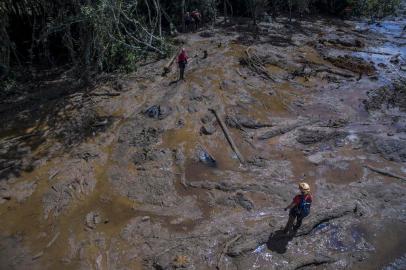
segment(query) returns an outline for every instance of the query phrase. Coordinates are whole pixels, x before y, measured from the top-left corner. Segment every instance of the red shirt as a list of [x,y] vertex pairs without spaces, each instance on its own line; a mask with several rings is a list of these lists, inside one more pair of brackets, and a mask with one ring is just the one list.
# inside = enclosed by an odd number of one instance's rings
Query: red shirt
[[[296,206],[300,204],[301,200],[301,196],[303,195],[296,195],[293,200],[293,202]],[[304,198],[306,202],[310,202],[311,204],[312,200],[312,196],[309,194],[305,195],[304,194]]]
[[182,62],[187,61],[188,57],[187,53],[185,52],[183,52],[179,54],[178,59],[178,63]]

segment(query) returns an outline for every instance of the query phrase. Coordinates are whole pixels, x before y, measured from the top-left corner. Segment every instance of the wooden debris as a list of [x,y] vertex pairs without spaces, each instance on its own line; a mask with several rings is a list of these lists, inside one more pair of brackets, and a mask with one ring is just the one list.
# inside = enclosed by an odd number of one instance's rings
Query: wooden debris
[[369,165],[365,165],[364,167],[365,167],[376,173],[382,174],[382,175],[398,179],[405,181],[406,181],[406,177],[401,176],[390,172],[385,170],[373,167]]
[[269,73],[264,66],[262,62],[263,62],[255,53],[251,54],[250,55],[249,49],[250,51],[250,47],[248,47],[245,52],[246,53],[246,57],[240,59],[240,63],[247,66],[253,71],[267,79],[268,79],[272,81],[276,81]]
[[47,248],[51,247],[60,235],[60,232],[57,232],[53,238],[51,240],[46,246],[46,248]]
[[43,256],[44,252],[42,251],[36,254],[32,257],[32,260],[36,260]]
[[213,112],[217,119],[222,129],[224,134],[230,145],[232,149],[236,154],[242,165],[243,164],[246,162],[235,144],[224,122],[220,117],[216,111],[217,110],[212,109],[208,109]]
[[239,239],[241,238],[241,235],[239,234],[230,240],[226,242],[226,243],[220,255],[218,262],[216,266],[216,269],[220,270],[221,268],[221,264],[223,260],[225,254],[227,253],[230,246]]

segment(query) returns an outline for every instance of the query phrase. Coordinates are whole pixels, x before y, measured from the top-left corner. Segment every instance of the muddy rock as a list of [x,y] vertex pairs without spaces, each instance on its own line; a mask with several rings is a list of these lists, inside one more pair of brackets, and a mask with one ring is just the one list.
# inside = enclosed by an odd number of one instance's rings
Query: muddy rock
[[387,86],[376,89],[368,92],[368,99],[363,102],[366,110],[371,111],[384,109],[390,107],[399,107],[401,111],[406,111],[406,85],[404,81],[399,81],[391,86]]
[[365,136],[362,138],[362,142],[365,148],[370,152],[375,154],[379,154],[383,157],[388,160],[400,162],[406,162],[406,141],[398,139],[379,136]]
[[300,143],[306,145],[308,145],[318,143],[340,138],[344,138],[346,136],[345,133],[336,131],[335,130],[325,129],[315,129],[303,128],[299,130],[299,134],[296,140]]
[[242,207],[248,211],[253,210],[254,208],[254,204],[244,193],[238,192],[237,192],[235,196],[235,201]]
[[206,124],[201,127],[201,133],[205,135],[211,135],[216,132],[216,127],[212,124]]
[[24,201],[29,197],[32,195],[36,188],[37,184],[35,182],[31,182],[25,181],[27,182],[21,182],[13,185],[1,182],[0,183],[0,204],[10,200],[15,200],[20,203]]
[[95,229],[97,224],[100,224],[102,221],[102,217],[100,213],[96,212],[91,212],[86,215],[85,224],[89,229]]

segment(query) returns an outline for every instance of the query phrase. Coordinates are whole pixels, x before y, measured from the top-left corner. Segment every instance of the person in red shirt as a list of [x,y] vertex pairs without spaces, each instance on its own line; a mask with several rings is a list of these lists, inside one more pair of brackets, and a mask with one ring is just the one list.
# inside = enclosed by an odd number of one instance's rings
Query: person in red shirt
[[177,60],[180,72],[179,80],[184,80],[184,73],[186,66],[188,62],[188,58],[189,58],[186,52],[185,48],[182,48],[182,49],[179,55]]
[[[289,218],[284,230],[285,233],[287,233],[292,229],[297,230],[301,226],[303,218],[310,214],[310,208],[312,201],[312,197],[310,193],[310,186],[306,183],[300,183],[299,186],[300,194],[296,195],[293,200],[292,203],[285,208],[285,211],[289,209]],[[295,219],[297,219],[295,226],[293,226]]]

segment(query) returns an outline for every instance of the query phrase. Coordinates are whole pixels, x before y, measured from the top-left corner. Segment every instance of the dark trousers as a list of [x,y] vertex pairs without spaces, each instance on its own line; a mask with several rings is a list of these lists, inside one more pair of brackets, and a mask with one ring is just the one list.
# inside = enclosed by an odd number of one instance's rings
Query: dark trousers
[[179,80],[184,80],[184,72],[186,67],[186,63],[181,62],[179,63],[179,67],[180,73]]
[[[296,208],[294,208],[290,210],[289,214],[289,218],[284,230],[284,232],[289,232],[292,228],[297,229],[302,225],[302,223],[304,216],[300,214]],[[296,220],[296,224],[294,225],[295,220]]]

